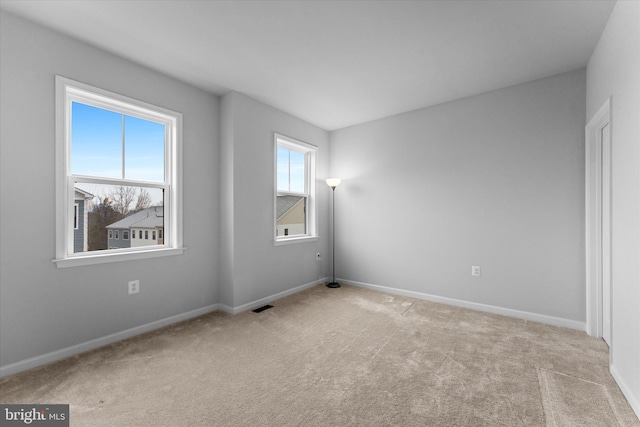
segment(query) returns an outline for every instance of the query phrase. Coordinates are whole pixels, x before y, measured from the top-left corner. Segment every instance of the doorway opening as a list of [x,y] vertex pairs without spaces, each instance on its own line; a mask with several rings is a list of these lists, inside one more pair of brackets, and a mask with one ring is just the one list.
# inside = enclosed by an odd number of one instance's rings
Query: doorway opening
[[586,126],[586,280],[587,287],[586,292],[587,333],[592,336],[604,339],[611,349],[611,320],[612,316],[611,307],[611,291],[612,287],[611,276],[611,163],[610,100],[606,101]]

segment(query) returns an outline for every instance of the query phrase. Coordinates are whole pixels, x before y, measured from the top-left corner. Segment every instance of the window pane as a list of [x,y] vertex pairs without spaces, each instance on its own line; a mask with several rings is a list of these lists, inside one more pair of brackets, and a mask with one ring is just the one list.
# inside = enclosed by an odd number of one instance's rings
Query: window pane
[[303,153],[281,147],[277,147],[277,191],[290,192],[305,193],[305,154]]
[[307,233],[306,228],[306,197],[294,196],[277,196],[276,201],[276,207],[277,215],[276,228],[277,236],[287,236],[304,235]]
[[133,230],[155,231],[164,229],[164,201],[162,189],[130,186],[118,186],[78,182],[75,187],[74,203],[79,204],[79,227],[74,231],[74,252],[96,251],[108,249],[115,249],[163,244],[163,242],[137,239],[127,239]]
[[125,178],[130,179],[161,182],[164,182],[164,171],[165,125],[129,116],[125,116]]
[[122,178],[122,118],[121,114],[72,101],[71,146],[71,168],[72,174],[77,174],[101,177]]
[[289,150],[281,147],[277,147],[277,191],[289,191]]
[[305,154],[291,150],[290,153],[290,165],[289,169],[290,179],[290,187],[289,191],[292,192],[305,193]]

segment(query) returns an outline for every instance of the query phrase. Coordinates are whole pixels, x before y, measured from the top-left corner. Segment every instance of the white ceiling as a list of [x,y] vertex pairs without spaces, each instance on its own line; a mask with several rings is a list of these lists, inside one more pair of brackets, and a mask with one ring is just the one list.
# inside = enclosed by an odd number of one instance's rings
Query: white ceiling
[[614,4],[610,1],[585,0],[553,1],[259,1],[96,1],[23,1],[2,0],[0,6],[5,10],[42,24],[217,94],[233,90],[244,93],[328,130],[335,129],[557,74],[585,66],[601,34]]

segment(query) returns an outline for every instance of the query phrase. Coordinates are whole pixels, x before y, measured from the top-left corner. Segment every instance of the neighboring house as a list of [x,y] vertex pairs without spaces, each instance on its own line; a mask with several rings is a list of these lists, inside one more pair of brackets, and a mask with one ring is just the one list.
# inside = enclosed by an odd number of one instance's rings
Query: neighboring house
[[276,204],[276,222],[277,236],[302,235],[306,233],[305,218],[305,198],[297,196],[278,196]]
[[108,249],[114,249],[155,245],[160,245],[164,244],[164,211],[163,206],[153,206],[130,215],[123,219],[107,226],[108,238]]
[[86,207],[88,201],[94,198],[94,195],[82,190],[75,188],[74,203],[74,217],[73,221],[74,233],[74,253],[83,252],[88,251],[88,211]]

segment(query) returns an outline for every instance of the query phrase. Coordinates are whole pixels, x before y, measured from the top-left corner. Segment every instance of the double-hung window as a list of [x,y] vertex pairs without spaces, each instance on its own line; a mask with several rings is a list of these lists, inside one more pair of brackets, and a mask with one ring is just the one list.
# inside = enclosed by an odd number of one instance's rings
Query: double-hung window
[[275,134],[275,188],[275,224],[274,231],[276,244],[290,243],[317,238],[316,217],[315,184],[315,157],[316,147],[312,145],[281,135]]
[[[181,135],[182,114],[61,77],[56,76],[56,260],[58,267],[65,267],[178,254],[182,253]],[[136,226],[154,227],[164,231],[166,237],[161,245],[135,243],[128,239]],[[84,229],[76,230],[78,199],[81,195],[86,221]],[[112,241],[120,237],[120,229],[123,237],[119,242]]]

